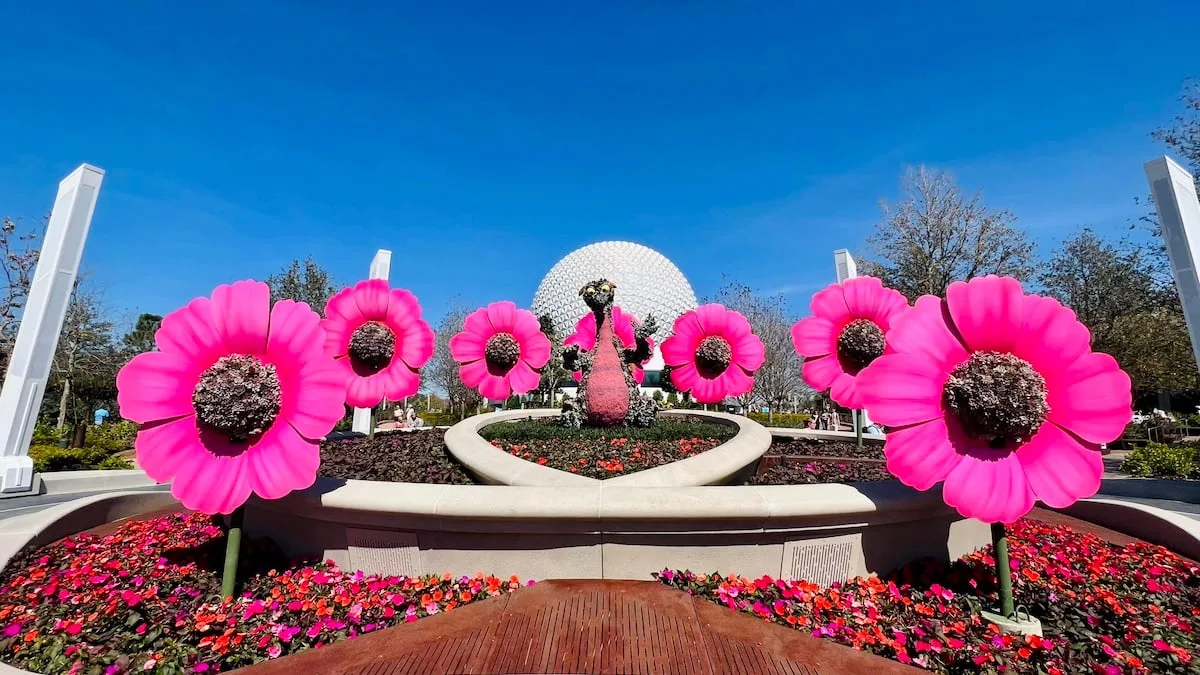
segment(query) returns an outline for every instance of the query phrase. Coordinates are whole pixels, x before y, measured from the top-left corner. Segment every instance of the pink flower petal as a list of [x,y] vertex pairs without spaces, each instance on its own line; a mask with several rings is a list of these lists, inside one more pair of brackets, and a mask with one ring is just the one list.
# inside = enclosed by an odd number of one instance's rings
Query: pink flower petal
[[409,321],[420,321],[422,317],[422,310],[418,300],[414,294],[406,289],[397,288],[391,290],[386,314],[389,324],[395,326],[402,326]]
[[252,491],[247,469],[247,463],[244,451],[237,454],[220,455],[209,453],[190,453],[180,466],[171,487],[171,493],[186,508],[208,514],[230,514],[248,499]]
[[320,464],[319,443],[304,438],[288,425],[276,424],[251,448],[246,451],[248,477],[253,491],[264,499],[278,499],[293,491],[308,488],[315,482]]
[[345,415],[345,404],[348,387],[344,372],[338,362],[322,358],[308,360],[297,370],[285,377],[281,376],[282,398],[279,420],[291,425],[301,435],[310,439],[319,439],[330,433],[337,424]]
[[884,449],[888,470],[905,484],[919,490],[927,490],[945,479],[962,458],[951,445],[945,421],[939,418],[924,423],[893,430],[888,433]]
[[727,325],[732,313],[719,303],[711,303],[697,307],[694,311],[699,325],[705,335],[726,335]]
[[551,341],[539,331],[524,338],[520,343],[520,359],[532,368],[539,369],[545,366],[549,361],[552,349]]
[[614,332],[626,348],[634,348],[636,345],[636,339],[632,316],[624,312],[620,307],[614,306],[612,311]]
[[453,335],[449,342],[449,348],[453,360],[460,363],[478,360],[485,358],[486,338],[472,332],[465,331]]
[[406,364],[411,368],[418,369],[426,365],[432,357],[435,351],[436,335],[430,326],[422,320],[415,320],[408,323],[405,327],[403,333],[397,334],[396,355],[400,361]]
[[469,314],[464,321],[464,331],[474,334],[482,338],[485,342],[497,332],[493,328],[491,323],[488,318],[488,312],[486,308],[480,308]]
[[118,391],[118,404],[124,418],[140,423],[146,423],[194,414],[192,395],[201,373],[197,363],[183,353],[173,352],[149,352],[137,355],[119,371],[116,380]]
[[943,302],[935,296],[921,296],[913,308],[894,317],[892,326],[886,334],[887,352],[899,354],[928,361],[948,374],[953,368],[967,359],[969,354],[963,345],[950,330]]
[[532,311],[524,309],[517,309],[515,313],[511,332],[512,336],[520,342],[535,335],[541,335],[541,327],[537,317]]
[[[695,380],[695,383],[691,390],[692,397],[698,402],[704,404],[719,403],[723,401],[726,396],[726,392],[719,379],[709,379],[698,375]],[[672,376],[674,377],[675,371],[672,371]]]
[[1011,277],[986,276],[974,278],[969,281],[952,283],[947,289],[946,303],[955,327],[970,351],[1010,352],[1021,331],[1023,323],[1024,296],[1019,282]]
[[836,356],[832,355],[806,360],[802,367],[803,378],[810,387],[819,392],[828,390],[839,376],[845,373]]
[[388,315],[391,293],[388,281],[381,279],[370,279],[359,281],[354,287],[353,298],[364,318],[369,321],[383,321]]
[[705,336],[705,332],[698,319],[695,310],[686,313],[676,319],[673,325],[673,334],[662,344],[662,352],[666,364],[674,366],[694,361],[696,349]]
[[834,380],[829,391],[831,399],[839,405],[854,410],[863,409],[863,400],[856,383],[856,377],[844,372]]
[[839,334],[837,326],[826,319],[819,317],[809,317],[801,320],[792,326],[790,331],[794,349],[801,357],[810,358],[832,354],[836,352]]
[[515,304],[509,301],[502,301],[489,304],[486,309],[488,318],[494,331],[504,333],[512,333],[516,320],[518,310]]
[[672,367],[670,374],[670,379],[673,386],[680,391],[691,391],[695,386],[697,381],[701,378],[693,363],[688,363],[683,365]]
[[632,375],[635,382],[640,385],[644,383],[645,377],[645,372],[642,368],[636,367],[632,367]]
[[747,371],[752,373],[762,366],[765,361],[765,347],[762,341],[757,335],[747,332],[734,339],[730,344],[733,364],[739,366]]
[[754,388],[754,378],[737,365],[733,365],[728,368],[715,380],[723,393],[722,400],[726,397],[732,396],[734,397],[743,395],[748,393]]
[[222,285],[213,290],[211,308],[214,331],[221,339],[229,353],[250,354],[255,355],[265,353],[269,328],[270,306],[270,289],[264,282],[243,281],[228,285]]
[[325,318],[330,319],[337,319],[349,326],[351,332],[367,320],[355,301],[355,288],[347,287],[330,297],[325,308]]
[[571,374],[572,379],[577,382],[582,382],[582,371],[573,371]]
[[506,377],[490,374],[488,374],[480,385],[479,390],[482,396],[493,401],[502,401],[508,398],[512,391]]
[[1056,299],[1030,294],[1024,298],[1024,324],[1014,344],[1012,353],[1030,363],[1038,372],[1048,372],[1061,369],[1064,364],[1071,364],[1090,351],[1090,334],[1087,328],[1078,321],[1073,311],[1064,307]]
[[1099,491],[1104,467],[1098,446],[1084,446],[1074,437],[1053,424],[1044,424],[1035,435],[1016,452],[1033,493],[1046,505],[1055,508],[1065,508],[1079,499],[1093,496]]
[[183,307],[165,316],[155,336],[155,342],[160,351],[178,353],[187,356],[197,363],[197,372],[201,372],[222,356],[226,355],[227,351],[220,337],[213,326],[212,315],[212,302],[207,298],[196,298]]
[[842,283],[844,297],[850,316],[855,319],[868,319],[881,323],[886,327],[886,321],[892,314],[903,309],[907,304],[902,294],[892,289],[885,288],[879,279],[867,276],[849,278]]
[[943,496],[947,504],[957,509],[963,516],[989,523],[1012,523],[1027,514],[1034,506],[1034,496],[1016,453],[1008,453],[996,458],[982,458],[969,454],[961,454],[961,461],[950,471],[945,480]]
[[844,325],[852,319],[846,301],[843,287],[835,283],[813,295],[810,305],[810,310],[813,316],[819,317],[828,320],[836,326]]
[[581,350],[587,351],[594,348],[596,335],[596,326],[594,313],[588,312],[577,323],[574,331],[564,342],[564,346],[578,345]]
[[323,345],[325,337],[320,316],[305,304],[290,300],[281,300],[274,305],[269,314],[269,328],[265,353],[269,361],[279,366],[296,366],[296,362],[303,359],[324,358]]
[[478,389],[483,382],[489,375],[487,364],[482,360],[461,364],[459,371],[462,382],[469,388],[474,389]]
[[420,378],[418,374],[401,362],[395,362],[387,367],[377,375],[381,382],[385,398],[392,401],[398,401],[416,394],[419,390]]
[[876,421],[888,426],[902,426],[921,423],[942,417],[943,389],[949,374],[927,361],[904,354],[893,353],[882,355],[857,375],[856,384],[861,404]]
[[528,363],[522,360],[517,363],[507,374],[507,379],[513,393],[520,394],[524,394],[532,391],[536,389],[540,383],[541,376],[531,368]]
[[353,368],[349,358],[336,359],[335,363],[339,369],[346,386],[346,396],[345,400],[348,405],[359,408],[369,408],[379,404],[383,400],[385,393],[382,379],[379,372],[366,377],[360,376]]
[[195,416],[147,425],[138,432],[135,442],[137,464],[150,477],[158,483],[167,483],[173,479],[181,466],[193,453],[208,453],[200,443]]
[[1130,378],[1110,355],[1099,353],[1088,353],[1073,363],[1056,370],[1042,373],[1047,380],[1049,411],[1048,419],[1094,444],[1109,443],[1119,438],[1132,418],[1132,398]]

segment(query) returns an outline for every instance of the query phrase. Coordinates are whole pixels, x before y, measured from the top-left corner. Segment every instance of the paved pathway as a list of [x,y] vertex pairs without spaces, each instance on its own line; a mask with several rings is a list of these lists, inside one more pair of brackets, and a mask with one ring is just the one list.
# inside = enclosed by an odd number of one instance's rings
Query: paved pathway
[[1200,520],[1200,505],[1186,502],[1167,500],[1117,496],[1112,496],[1100,494],[1098,498],[1137,503],[1158,508],[1194,519]]
[[892,661],[741,614],[651,581],[544,581],[506,596],[463,607],[451,612],[237,671],[242,675],[354,675],[538,673],[708,674],[785,675],[903,675],[920,671]]

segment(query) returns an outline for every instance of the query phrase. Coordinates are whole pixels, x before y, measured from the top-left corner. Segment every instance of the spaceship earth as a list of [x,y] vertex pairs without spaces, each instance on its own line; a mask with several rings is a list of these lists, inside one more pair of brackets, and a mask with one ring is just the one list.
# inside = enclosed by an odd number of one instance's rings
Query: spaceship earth
[[[691,285],[676,265],[657,251],[637,243],[622,241],[606,241],[588,245],[571,252],[556,263],[541,281],[533,297],[532,308],[537,316],[549,315],[559,336],[565,337],[573,332],[576,323],[588,310],[577,292],[590,281],[605,277],[616,285],[615,303],[641,320],[652,314],[657,320],[659,327],[653,339],[659,344],[670,334],[674,319],[697,306],[697,300]],[[646,368],[652,370],[661,368],[662,360],[657,352]]]

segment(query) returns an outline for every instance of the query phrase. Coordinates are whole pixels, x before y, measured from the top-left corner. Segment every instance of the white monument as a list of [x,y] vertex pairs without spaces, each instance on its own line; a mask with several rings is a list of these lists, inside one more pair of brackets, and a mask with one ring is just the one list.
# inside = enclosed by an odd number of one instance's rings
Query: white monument
[[[369,279],[380,279],[388,281],[390,274],[391,251],[379,249],[374,257],[370,266]],[[371,410],[367,408],[356,408],[353,416],[352,431],[365,434],[371,432]]]
[[[834,256],[836,279],[839,284],[848,279],[853,278],[858,276],[856,263],[848,249],[839,249],[834,251]],[[852,410],[851,414],[853,429],[857,429],[860,423],[859,418],[859,411]],[[864,427],[870,425],[870,421],[865,410],[861,412],[862,419],[860,424]]]
[[1179,294],[1196,360],[1200,364],[1200,272],[1197,268],[1197,257],[1200,253],[1200,205],[1193,176],[1177,163],[1165,156],[1145,164],[1145,170],[1151,189],[1173,274]]
[[33,466],[28,450],[66,311],[71,298],[104,173],[101,169],[83,164],[61,182],[42,244],[38,262],[23,312],[0,397],[0,491],[7,494],[29,492],[33,487]]

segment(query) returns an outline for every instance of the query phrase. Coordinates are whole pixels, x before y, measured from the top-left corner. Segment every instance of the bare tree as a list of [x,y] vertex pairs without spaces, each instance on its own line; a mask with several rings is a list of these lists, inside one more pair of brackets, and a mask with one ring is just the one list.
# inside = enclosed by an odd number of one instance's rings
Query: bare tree
[[550,341],[552,347],[550,360],[542,371],[538,390],[543,396],[549,407],[553,407],[554,401],[554,395],[562,382],[572,375],[564,367],[562,359],[563,347],[563,338],[557,335],[551,316],[547,314],[538,318],[541,330]]
[[812,391],[804,384],[801,372],[801,361],[792,344],[790,333],[790,328],[794,320],[789,314],[783,297],[779,295],[765,296],[756,294],[747,286],[736,283],[729,283],[718,291],[711,301],[717,302],[744,315],[749,321],[753,330],[763,342],[766,356],[763,366],[756,372],[754,389],[737,400],[745,409],[759,401],[766,404],[768,411],[768,420],[773,421],[773,413],[792,400],[810,395]]
[[6,217],[0,220],[0,266],[3,276],[0,292],[0,342],[1,360],[5,371],[19,321],[36,268],[39,253],[38,240],[44,227],[44,220],[32,228],[26,228],[20,218],[14,219]]
[[451,411],[457,411],[465,415],[466,411],[477,407],[482,399],[478,392],[463,385],[459,373],[459,369],[450,352],[449,345],[451,337],[462,330],[469,311],[461,306],[457,301],[452,301],[450,308],[436,329],[435,354],[423,370],[426,379],[432,388],[440,394],[445,394]]
[[981,193],[969,196],[962,193],[949,174],[921,167],[907,170],[903,183],[903,198],[895,204],[881,202],[883,217],[868,240],[869,259],[863,263],[863,272],[879,278],[887,285],[900,291],[911,300],[926,294],[941,296],[951,282],[989,274],[1005,275],[1025,279],[1033,273],[1034,244],[1024,231],[1014,226],[1016,218],[1011,213],[983,205]]
[[1163,143],[1178,154],[1191,168],[1200,179],[1200,79],[1189,78],[1184,83],[1180,101],[1183,105],[1183,111],[1176,116],[1171,126],[1157,129],[1151,134],[1153,138]]
[[116,374],[122,363],[122,353],[114,346],[112,336],[113,323],[107,319],[105,309],[98,293],[88,285],[86,277],[79,277],[76,282],[75,288],[66,312],[52,367],[52,374],[60,390],[58,415],[56,424],[59,429],[65,428],[77,383],[85,380],[91,389],[97,384],[115,383]]

